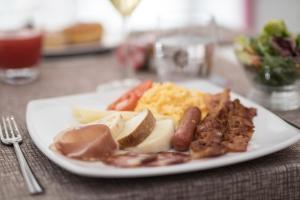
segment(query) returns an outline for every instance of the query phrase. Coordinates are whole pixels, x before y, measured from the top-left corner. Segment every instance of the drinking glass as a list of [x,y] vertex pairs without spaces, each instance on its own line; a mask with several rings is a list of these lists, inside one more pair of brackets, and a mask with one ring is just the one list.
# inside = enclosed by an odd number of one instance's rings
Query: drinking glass
[[198,14],[168,15],[162,16],[159,20],[159,27],[160,31],[159,36],[155,44],[155,62],[156,70],[161,81],[182,81],[186,79],[194,79],[198,77],[209,77],[213,63],[213,56],[215,47],[217,40],[217,27],[213,16],[203,12]]
[[18,1],[11,1],[11,3],[4,7],[0,9],[0,76],[0,80],[6,83],[13,84],[23,84],[28,83],[38,78],[39,72],[39,65],[38,65],[40,58],[42,46],[42,35],[40,31],[34,28],[30,22],[32,10],[27,9],[19,7]]

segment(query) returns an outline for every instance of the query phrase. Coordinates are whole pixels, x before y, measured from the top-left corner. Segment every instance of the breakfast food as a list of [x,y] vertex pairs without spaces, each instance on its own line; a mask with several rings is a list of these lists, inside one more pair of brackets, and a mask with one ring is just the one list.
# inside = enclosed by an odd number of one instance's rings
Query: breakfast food
[[95,125],[90,125],[82,127],[76,127],[65,131],[61,133],[54,138],[54,144],[52,145],[52,149],[68,157],[77,159],[88,160],[101,159],[110,155],[117,149],[117,143],[113,139],[110,130],[107,126],[100,124],[93,124]]
[[135,153],[129,152],[131,153],[119,154],[121,155],[116,155],[109,157],[103,161],[107,164],[112,165],[118,167],[126,168],[143,167],[151,167],[164,166],[177,164],[184,163],[190,160],[190,156],[189,155],[185,153],[173,152],[169,152],[149,153]]
[[252,121],[254,116],[256,115],[256,110],[252,108],[247,108],[242,105],[239,100],[229,101],[222,104],[222,108],[215,113],[209,114],[198,127],[195,136],[195,140],[191,144],[191,153],[193,158],[202,158],[207,157],[218,156],[226,153],[227,152],[239,152],[246,151],[248,143],[252,136],[254,130],[254,126]]
[[172,140],[172,145],[174,149],[180,151],[187,151],[194,137],[194,134],[196,127],[200,122],[201,116],[201,112],[198,107],[189,107],[185,112],[176,131],[173,135]]
[[125,125],[125,121],[120,113],[116,113],[109,115],[96,122],[96,124],[103,124],[109,127],[109,128],[111,132],[112,136],[114,139],[118,137],[119,133],[124,129]]
[[153,130],[149,136],[141,143],[133,148],[127,149],[133,152],[148,153],[152,153],[166,151],[170,149],[171,139],[173,135],[174,131],[174,125],[172,120],[170,119],[163,119],[157,121]]
[[57,48],[62,46],[66,43],[64,34],[61,32],[48,32],[44,34],[43,41],[43,46],[46,48]]
[[104,110],[106,111],[101,110],[88,108],[80,107],[74,107],[73,110],[73,115],[78,122],[82,124],[85,124],[95,122],[107,116],[115,114],[120,114],[124,120],[127,120],[131,118],[138,113],[134,112],[126,111],[118,112],[120,111],[110,111]]
[[45,49],[62,48],[66,46],[67,45],[82,44],[94,42],[101,41],[103,36],[103,28],[101,24],[97,23],[79,23],[68,27],[61,31],[51,32],[45,32],[43,39],[43,45]]
[[254,131],[253,119],[256,114],[256,109],[244,107],[238,99],[230,100],[230,90],[225,89],[222,93],[210,94],[180,87],[173,83],[154,83],[148,80],[130,90],[108,106],[109,110],[103,111],[95,109],[76,107],[73,111],[73,115],[81,125],[77,128],[69,129],[58,135],[54,140],[54,146],[57,152],[69,157],[82,160],[99,160],[108,165],[127,168],[138,167],[151,167],[171,165],[187,162],[191,160],[223,155],[229,152],[241,152],[246,151]]
[[144,139],[148,137],[154,128],[156,122],[154,117],[150,111],[146,109],[145,110],[139,113],[135,116],[126,122],[123,130],[117,138],[116,138],[121,148],[133,147],[141,143]]
[[198,107],[201,111],[203,117],[205,117],[207,113],[207,110],[205,102],[205,94],[199,91],[191,90],[178,86],[173,83],[155,83],[153,87],[146,91],[144,95],[140,99],[134,111],[139,111],[146,108],[152,111],[155,115],[160,114],[158,115],[163,115],[171,118],[177,123],[179,122],[186,109],[190,107],[194,106]]
[[63,32],[65,36],[66,40],[67,43],[72,44],[85,43],[97,41],[100,41],[103,33],[103,28],[100,24],[96,23],[79,23],[65,29]]
[[230,90],[226,89],[223,92],[215,94],[216,95],[209,95],[205,96],[205,101],[207,108],[210,117],[217,115],[220,110],[224,107],[226,103],[230,101]]
[[149,80],[140,84],[127,92],[119,98],[114,102],[108,106],[108,110],[129,111],[131,111],[135,109],[139,100],[147,90],[149,90],[152,86],[153,82]]

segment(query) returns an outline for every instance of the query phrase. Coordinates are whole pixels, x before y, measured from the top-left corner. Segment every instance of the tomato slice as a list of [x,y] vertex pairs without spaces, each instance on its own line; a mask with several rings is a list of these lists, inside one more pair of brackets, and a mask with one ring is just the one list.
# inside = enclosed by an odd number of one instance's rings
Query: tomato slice
[[135,108],[138,102],[138,101],[146,91],[152,87],[153,83],[151,80],[148,80],[144,82],[135,87],[127,92],[119,98],[116,101],[109,105],[107,109],[109,110],[128,111],[133,111]]
[[115,101],[115,102],[108,106],[108,110],[128,111],[133,111],[136,106],[138,101],[138,97],[133,93],[127,93]]
[[140,84],[131,90],[130,91],[130,92],[134,92],[137,96],[139,98],[143,97],[142,96],[146,91],[152,87],[153,83],[151,80],[148,80]]

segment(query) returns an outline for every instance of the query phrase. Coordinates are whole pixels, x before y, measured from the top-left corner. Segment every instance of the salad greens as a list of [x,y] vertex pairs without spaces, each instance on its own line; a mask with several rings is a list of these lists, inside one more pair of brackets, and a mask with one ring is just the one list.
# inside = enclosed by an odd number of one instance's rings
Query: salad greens
[[249,38],[244,36],[236,37],[235,44],[235,52],[238,59],[247,69],[255,73],[255,80],[263,84],[270,86],[283,86],[293,84],[300,74],[300,33],[296,36],[289,32],[283,20],[270,20],[263,28],[260,34],[256,37]]
[[296,46],[299,50],[300,48],[300,34],[298,34],[296,38]]

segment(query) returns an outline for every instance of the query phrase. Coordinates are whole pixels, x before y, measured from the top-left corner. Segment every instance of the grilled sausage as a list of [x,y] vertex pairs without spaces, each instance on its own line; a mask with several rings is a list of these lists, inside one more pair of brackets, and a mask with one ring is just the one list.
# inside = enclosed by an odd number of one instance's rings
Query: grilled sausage
[[179,151],[183,151],[188,150],[189,147],[191,142],[192,142],[197,125],[200,123],[201,116],[201,112],[198,107],[189,107],[185,112],[181,120],[178,128],[175,132],[172,137],[171,143],[174,149]]

